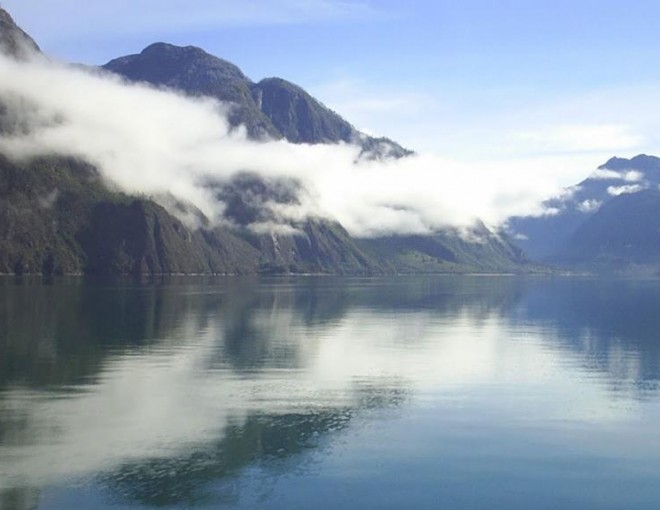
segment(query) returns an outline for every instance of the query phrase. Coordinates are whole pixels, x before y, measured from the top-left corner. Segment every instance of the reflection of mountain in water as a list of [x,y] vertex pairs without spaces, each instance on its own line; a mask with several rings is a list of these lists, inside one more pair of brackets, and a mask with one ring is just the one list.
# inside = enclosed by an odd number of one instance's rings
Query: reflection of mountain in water
[[61,285],[42,285],[37,281],[25,280],[23,284],[15,285],[8,279],[0,279],[0,383],[19,382],[35,388],[50,388],[60,385],[91,383],[103,368],[103,360],[113,352],[151,344],[168,336],[183,314],[189,313],[194,304],[184,296],[168,293],[156,287],[110,287],[102,288],[85,285],[78,279],[64,280]]
[[[158,506],[177,504],[187,506],[239,496],[232,481],[257,468],[276,475],[306,461],[312,453],[367,413],[407,404],[421,386],[487,384],[510,369],[532,372],[539,357],[558,367],[573,362],[573,371],[597,371],[608,382],[610,394],[629,399],[657,393],[660,351],[656,336],[660,295],[653,282],[603,282],[580,280],[529,280],[501,277],[455,277],[372,279],[311,278],[287,279],[174,279],[148,285],[88,285],[74,279],[51,285],[0,280],[0,495],[8,508],[31,508],[35,500],[35,489],[69,478],[95,475],[96,485],[120,500]],[[520,330],[532,340],[518,346],[510,337]],[[2,448],[11,446],[17,452],[10,465]]]
[[[310,278],[261,280],[253,279],[171,278],[162,284],[101,286],[85,285],[81,279],[67,279],[52,285],[41,285],[39,280],[24,279],[18,286],[13,279],[0,279],[0,385],[12,382],[20,382],[36,388],[94,382],[94,378],[103,368],[103,359],[122,350],[138,350],[152,345],[175,344],[187,338],[187,334],[206,329],[211,321],[219,324],[223,333],[221,361],[246,370],[296,358],[295,352],[283,352],[281,356],[272,355],[273,337],[287,334],[288,323],[294,319],[313,329],[340,321],[349,310],[366,309],[381,313],[420,309],[450,315],[466,309],[476,318],[486,318],[495,310],[504,311],[521,296],[521,282],[512,278],[495,279],[458,277],[383,279]],[[193,331],[176,330],[186,320]],[[295,343],[286,348],[296,349]]]
[[[54,451],[58,446],[72,449],[71,457],[82,457],[80,473],[111,467],[103,482],[127,498],[155,503],[156,494],[171,502],[178,497],[192,501],[201,478],[217,479],[259,462],[295,456],[319,444],[323,437],[343,429],[361,409],[397,406],[411,392],[406,376],[367,374],[351,380],[351,374],[341,374],[321,383],[313,375],[290,382],[299,389],[282,388],[279,394],[271,393],[270,370],[309,370],[319,355],[319,336],[331,335],[355,314],[452,314],[468,311],[476,321],[508,306],[515,280],[507,280],[505,285],[484,286],[461,277],[432,280],[341,280],[332,277],[261,281],[242,279],[171,280],[159,285],[121,285],[93,286],[74,279],[46,286],[30,280],[0,282],[0,452],[3,444],[26,445],[44,440],[50,446],[8,469],[21,479],[36,468],[35,480],[48,483],[68,469]],[[191,409],[201,414],[189,428],[162,425],[181,403],[174,371],[179,359],[191,359],[183,382],[195,388],[229,387],[228,395],[203,396]],[[123,461],[127,446],[120,434],[129,434],[140,419],[155,419],[140,410],[159,398],[171,399],[167,408],[156,413],[154,430],[127,440],[141,445]],[[195,446],[163,456],[154,436],[160,435]],[[9,486],[3,497],[18,501],[35,501],[16,496],[20,491],[34,495],[34,490]],[[103,438],[108,445],[85,449],[84,435]],[[38,398],[29,402],[21,399],[23,389],[35,392]],[[61,399],[51,403],[48,396],[56,389]],[[160,388],[145,387],[151,377]],[[200,461],[203,471],[188,468]],[[254,401],[245,406],[243,398]]]
[[246,469],[263,469],[268,477],[285,474],[294,462],[298,464],[305,462],[305,453],[323,446],[328,436],[345,430],[360,411],[366,408],[377,408],[397,406],[409,397],[404,389],[372,386],[355,389],[360,396],[355,407],[320,410],[316,412],[290,413],[281,415],[253,414],[240,423],[229,423],[225,428],[221,439],[191,449],[176,457],[155,457],[125,464],[100,477],[100,483],[108,489],[113,497],[129,502],[158,507],[175,505],[189,507],[205,503],[234,502],[241,498],[235,485],[231,483]]
[[579,353],[588,367],[608,374],[612,388],[617,394],[625,389],[628,396],[639,398],[657,393],[660,388],[660,344],[659,327],[660,294],[656,280],[589,280],[562,279],[554,281],[543,281],[530,286],[525,297],[525,319],[537,323],[549,323],[563,342],[571,349]]

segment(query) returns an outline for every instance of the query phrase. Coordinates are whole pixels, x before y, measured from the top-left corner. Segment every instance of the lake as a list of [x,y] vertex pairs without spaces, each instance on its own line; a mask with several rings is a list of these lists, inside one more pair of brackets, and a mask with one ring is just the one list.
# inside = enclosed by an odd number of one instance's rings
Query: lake
[[93,283],[74,278],[51,281],[0,278],[0,506],[3,510],[95,508],[360,509],[648,509],[660,506],[660,283],[656,280],[614,280],[485,276],[428,276],[391,278],[173,278],[148,283]]

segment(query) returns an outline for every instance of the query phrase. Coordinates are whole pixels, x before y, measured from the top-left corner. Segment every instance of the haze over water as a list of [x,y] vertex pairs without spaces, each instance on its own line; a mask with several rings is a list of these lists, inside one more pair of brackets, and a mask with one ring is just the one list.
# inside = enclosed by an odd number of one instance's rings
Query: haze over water
[[305,278],[181,278],[146,284],[93,284],[74,279],[45,283],[29,280],[0,279],[0,508],[343,508],[648,509],[660,498],[660,338],[660,289],[654,280],[541,279],[505,277],[429,276],[379,279]]

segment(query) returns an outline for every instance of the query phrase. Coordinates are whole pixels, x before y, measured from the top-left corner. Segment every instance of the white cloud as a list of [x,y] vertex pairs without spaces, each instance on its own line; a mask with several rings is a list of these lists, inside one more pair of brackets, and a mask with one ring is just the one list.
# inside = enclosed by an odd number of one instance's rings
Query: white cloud
[[586,213],[590,213],[595,211],[600,208],[603,202],[593,199],[588,199],[579,203],[577,207],[579,211]]
[[[419,72],[389,74],[387,79],[378,78],[364,62],[343,57],[320,65],[316,62],[303,66],[295,78],[356,125],[394,139],[414,150],[432,151],[460,159],[520,158],[572,153],[588,153],[592,159],[581,171],[597,166],[617,152],[632,156],[641,152],[654,153],[660,142],[660,122],[654,113],[660,105],[660,87],[655,83],[644,83],[580,92],[569,86],[553,91],[531,91],[523,84],[484,84],[449,74],[439,59],[437,68],[419,67]],[[121,53],[133,52],[158,38],[183,44],[199,44],[222,54],[225,48],[212,48],[212,38],[196,39],[196,34],[231,26],[359,20],[368,20],[389,15],[378,2],[325,0],[243,0],[203,0],[185,3],[181,0],[163,0],[156,9],[153,2],[145,0],[109,2],[80,2],[76,0],[5,0],[4,4],[47,50],[55,48],[89,61],[107,60]],[[348,73],[350,78],[323,85],[334,71]],[[304,63],[309,54],[294,50],[294,58]],[[67,39],[67,44],[51,44],[58,38]],[[466,69],[458,67],[459,74],[466,74]],[[81,37],[91,44],[80,45]],[[416,62],[418,55],[411,56],[411,62]]]
[[642,172],[634,170],[625,171],[622,175],[624,181],[629,182],[639,182],[643,180],[645,176]]
[[447,226],[467,226],[479,218],[491,225],[499,225],[512,215],[542,214],[541,201],[559,191],[558,175],[564,165],[572,170],[575,160],[547,158],[477,162],[463,162],[431,155],[421,155],[388,162],[356,161],[359,148],[347,145],[294,145],[283,141],[262,143],[247,140],[243,131],[231,133],[223,115],[229,106],[206,100],[194,100],[141,85],[127,85],[109,76],[94,76],[82,71],[44,62],[22,64],[0,58],[0,94],[4,97],[20,97],[37,107],[33,112],[33,131],[27,136],[0,140],[0,148],[18,157],[41,153],[74,154],[98,166],[108,181],[126,191],[158,196],[169,193],[180,200],[193,203],[212,219],[223,221],[224,204],[220,204],[205,185],[210,180],[225,180],[247,169],[270,179],[285,178],[300,181],[305,192],[300,195],[301,203],[295,207],[270,206],[282,225],[310,214],[336,218],[354,235],[373,235],[383,233],[425,233]]
[[601,180],[622,180],[622,176],[620,172],[612,170],[605,168],[599,168],[592,172],[589,176],[590,179]]
[[612,196],[618,196],[622,194],[635,193],[644,189],[642,185],[635,184],[635,185],[611,186],[607,188],[608,194]]
[[[274,347],[298,354],[296,369],[256,370],[247,377],[226,366],[209,368],[210,353],[222,352],[229,340],[223,313],[200,319],[197,309],[181,317],[175,330],[154,350],[117,354],[105,360],[94,383],[64,398],[55,398],[43,391],[11,387],[3,393],[3,410],[20,417],[26,434],[38,433],[39,440],[24,448],[0,443],[0,490],[27,485],[48,485],[115,469],[132,460],[180,455],[194,445],[216,444],[225,437],[228,425],[241,426],[250,415],[277,416],[298,412],[362,410],[359,380],[380,389],[382,380],[415,394],[440,394],[443,390],[459,396],[475,390],[483,397],[484,389],[500,398],[482,398],[485,411],[502,410],[502,402],[511,402],[511,388],[532,385],[542,391],[528,402],[539,421],[582,423],[587,431],[588,426],[636,417],[635,399],[626,400],[626,405],[612,405],[626,395],[618,385],[614,391],[584,363],[568,363],[561,348],[548,348],[549,326],[526,325],[522,336],[520,325],[513,326],[496,311],[461,306],[450,313],[435,315],[435,311],[375,311],[368,307],[358,308],[325,325],[314,323],[313,327],[282,300],[253,314],[250,325]],[[623,366],[625,380],[637,380],[635,359]],[[400,342],[415,338],[415,348],[401,348]]]
[[651,105],[660,105],[660,87],[656,84],[630,86],[586,92],[565,91],[543,95],[522,93],[514,99],[510,88],[494,89],[474,86],[457,88],[444,77],[421,75],[399,77],[391,82],[371,81],[368,74],[361,75],[356,72],[336,71],[341,78],[310,87],[318,97],[356,123],[378,133],[383,133],[414,150],[430,151],[465,160],[483,160],[564,157],[572,158],[574,171],[565,175],[564,185],[568,186],[585,178],[589,169],[596,167],[617,154],[629,158],[643,152],[654,153],[660,141],[660,123]]
[[588,178],[599,180],[621,180],[627,182],[639,182],[644,179],[644,175],[642,172],[634,170],[621,171],[617,171],[606,168],[597,168]]

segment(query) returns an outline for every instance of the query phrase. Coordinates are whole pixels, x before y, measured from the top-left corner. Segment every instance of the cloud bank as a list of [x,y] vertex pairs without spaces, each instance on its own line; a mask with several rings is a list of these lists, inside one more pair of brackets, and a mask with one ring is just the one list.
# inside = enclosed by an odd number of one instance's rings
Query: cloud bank
[[349,145],[297,145],[282,141],[257,142],[248,139],[244,130],[231,130],[225,116],[233,106],[205,99],[196,99],[142,85],[128,84],[115,77],[39,60],[21,63],[0,56],[0,98],[21,117],[28,128],[10,136],[0,137],[0,151],[16,159],[49,154],[74,155],[95,165],[110,185],[129,193],[144,193],[167,205],[166,197],[193,204],[215,223],[227,223],[226,203],[216,187],[247,173],[258,176],[267,183],[295,183],[296,200],[285,202],[273,200],[259,204],[270,211],[269,223],[254,223],[254,229],[286,227],[309,217],[333,218],[341,222],[353,236],[371,236],[395,233],[430,233],[446,227],[467,227],[479,219],[495,227],[512,215],[542,214],[541,201],[561,189],[556,180],[556,163],[522,161],[481,164],[461,163],[429,154],[388,161],[369,161],[359,157],[360,148]]

